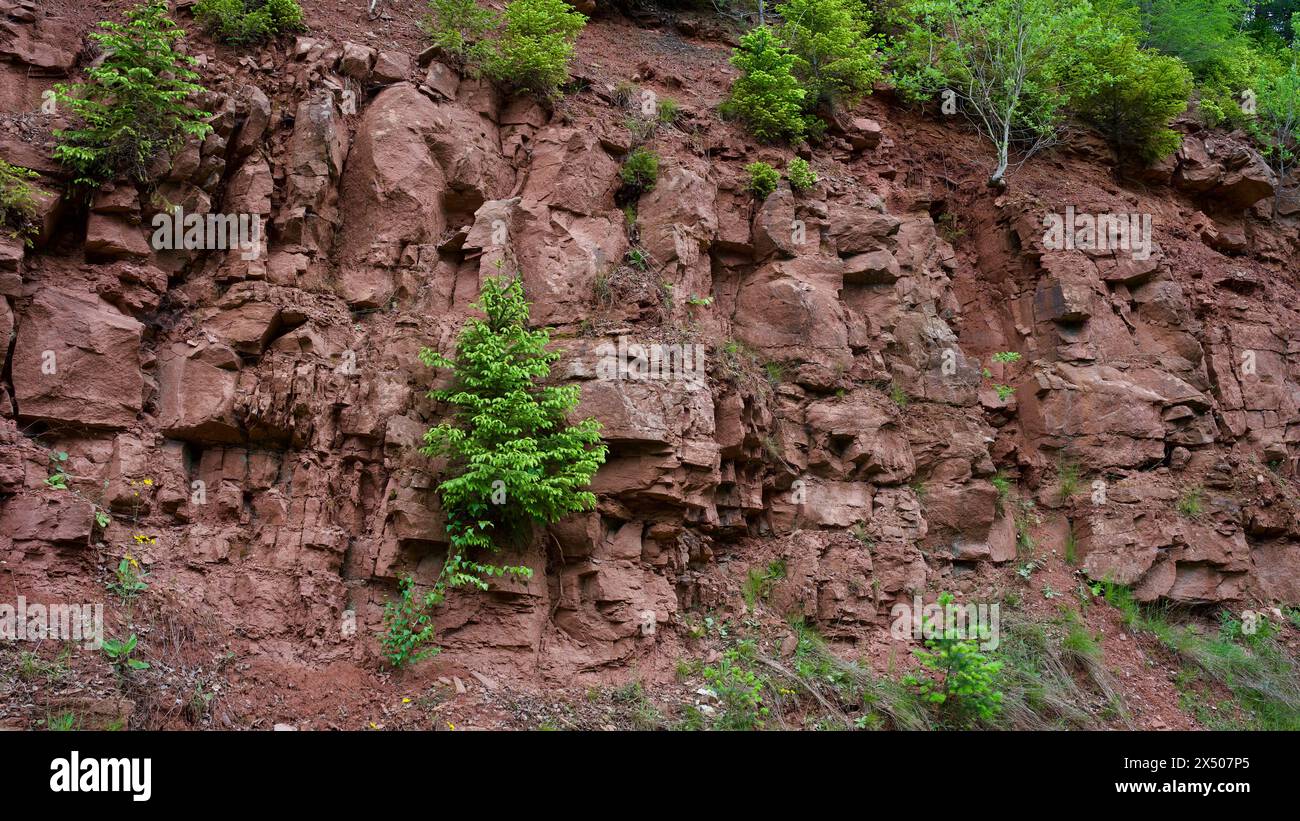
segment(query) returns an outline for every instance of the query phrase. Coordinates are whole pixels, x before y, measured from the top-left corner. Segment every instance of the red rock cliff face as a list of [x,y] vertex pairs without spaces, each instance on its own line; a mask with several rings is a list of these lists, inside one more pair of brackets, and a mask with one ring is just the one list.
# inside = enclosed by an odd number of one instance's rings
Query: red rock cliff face
[[[97,590],[99,572],[127,549],[220,633],[286,666],[376,662],[382,606],[402,574],[431,582],[446,545],[435,490],[441,468],[416,450],[441,411],[424,394],[437,378],[415,356],[426,345],[449,352],[482,276],[519,270],[539,323],[556,327],[557,376],[582,385],[581,413],[599,418],[612,453],[595,480],[599,511],[560,523],[508,562],[533,567],[532,579],[453,597],[438,621],[446,657],[511,680],[559,682],[632,666],[662,674],[679,654],[681,613],[736,596],[728,560],[762,552],[789,557],[788,603],[834,634],[860,635],[883,623],[893,600],[1015,560],[1018,527],[1059,550],[1071,532],[1085,573],[1133,585],[1144,600],[1300,602],[1300,543],[1293,485],[1300,432],[1300,324],[1296,316],[1297,204],[1284,198],[1273,217],[1274,179],[1239,139],[1201,132],[1145,181],[1114,182],[1107,152],[1084,140],[1024,167],[1000,197],[981,190],[983,146],[959,128],[896,110],[879,95],[811,155],[822,181],[805,193],[782,185],[761,204],[744,189],[744,164],[761,158],[783,168],[790,152],[756,146],[715,114],[729,77],[724,44],[598,19],[584,33],[575,70],[583,86],[553,111],[502,94],[424,54],[409,25],[372,48],[360,32],[313,19],[313,33],[245,57],[196,38],[216,131],[158,166],[156,189],[100,191],[84,216],[53,195],[43,203],[48,225],[35,250],[6,242],[0,255],[0,329],[10,339],[0,429],[0,555],[16,587],[54,596]],[[43,172],[49,190],[59,189],[40,92],[76,71],[88,19],[11,0],[1,2],[2,157]],[[617,172],[630,141],[615,82],[635,79],[641,88],[680,100],[684,115],[653,138],[663,159],[658,185],[637,200],[629,230]],[[260,253],[157,251],[149,244],[153,214],[177,202],[189,213],[256,214],[267,225]],[[1076,212],[1151,215],[1151,254],[1045,248],[1044,216]],[[698,379],[607,379],[601,354],[623,344],[701,345],[708,376]],[[999,469],[1039,501],[1029,521],[1002,503],[991,479]],[[50,450],[66,452],[70,492],[46,488]],[[649,254],[648,272],[621,262],[634,242]],[[1078,491],[1061,494],[1060,472],[1078,471]],[[1189,492],[1202,502],[1197,516],[1178,512]],[[107,529],[95,526],[95,506],[114,514]],[[1019,362],[994,363],[997,351],[1020,352]]]

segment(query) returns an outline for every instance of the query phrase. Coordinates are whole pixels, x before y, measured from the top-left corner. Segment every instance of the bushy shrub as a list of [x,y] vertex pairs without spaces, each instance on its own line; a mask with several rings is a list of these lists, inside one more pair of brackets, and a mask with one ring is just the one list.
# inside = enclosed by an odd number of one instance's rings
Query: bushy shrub
[[780,180],[780,176],[776,169],[766,162],[758,161],[745,166],[748,177],[747,189],[756,195],[759,200],[765,200],[776,188]]
[[263,42],[285,33],[303,28],[303,13],[296,0],[200,0],[194,7],[194,18],[208,30],[227,42],[239,44],[253,44]]
[[941,51],[949,47],[945,35],[949,18],[946,4],[919,3],[903,0],[889,7],[886,22],[891,34],[886,50],[890,71],[889,81],[901,98],[910,103],[925,103],[950,84],[938,58]]
[[587,18],[562,0],[514,0],[506,5],[504,16],[504,28],[486,49],[482,67],[488,77],[505,86],[547,97],[555,95],[568,76],[568,65],[577,39],[586,22]]
[[472,554],[497,551],[502,542],[521,544],[537,523],[552,524],[570,513],[593,509],[596,498],[586,488],[608,452],[600,437],[600,424],[592,417],[570,426],[567,418],[579,403],[579,387],[542,385],[559,354],[547,351],[550,329],[529,330],[529,307],[519,278],[486,278],[475,307],[485,318],[471,318],[460,332],[454,360],[425,347],[419,357],[426,366],[453,369],[454,383],[450,389],[430,391],[430,397],[453,407],[453,418],[426,432],[424,454],[449,456],[449,477],[437,485],[451,547],[428,602],[437,604],[449,587],[470,586],[486,590],[489,577],[531,576],[531,568],[520,566],[503,567],[477,560]]
[[626,185],[638,192],[643,193],[653,189],[657,181],[659,158],[655,153],[643,147],[638,147],[628,154],[620,171],[620,177]]
[[212,129],[205,121],[209,115],[186,104],[190,97],[204,90],[192,68],[196,61],[177,52],[174,46],[185,34],[167,15],[166,0],[150,0],[127,11],[125,23],[101,22],[102,31],[90,35],[104,52],[103,62],[88,69],[89,82],[70,87],[65,84],[56,85],[57,101],[73,115],[76,126],[56,133],[55,157],[75,171],[74,183],[94,187],[123,175],[143,182],[149,166],[160,154],[176,149],[186,137],[204,138]]
[[786,176],[794,190],[799,191],[807,190],[817,183],[819,177],[807,161],[799,157],[795,157],[788,163]]
[[860,0],[787,0],[776,7],[783,21],[779,30],[781,42],[796,57],[792,72],[806,90],[805,109],[811,109],[821,103],[850,102],[865,93],[870,93],[872,85],[883,76],[880,39],[869,34],[870,16]]
[[1273,27],[1280,23],[1274,12],[1240,0],[1146,0],[1139,4],[1146,45],[1183,60],[1196,79],[1196,112],[1211,127],[1248,126],[1253,115],[1242,108],[1243,93],[1248,90],[1258,91],[1263,79],[1274,75],[1280,69],[1275,53],[1284,41]]
[[429,15],[423,23],[423,27],[436,45],[463,65],[480,62],[486,54],[486,37],[500,23],[497,15],[491,10],[479,6],[475,0],[429,0]]
[[803,110],[807,93],[793,74],[796,57],[783,46],[770,28],[759,26],[741,37],[739,47],[734,51],[730,61],[742,74],[733,83],[730,95],[722,108],[723,114],[739,118],[756,138],[762,140],[800,139],[808,128]]
[[25,168],[12,165],[0,158],[0,228],[9,228],[9,237],[16,239],[21,239],[30,246],[32,237],[37,231],[34,221],[37,215],[36,190],[30,183],[40,176],[35,172]]

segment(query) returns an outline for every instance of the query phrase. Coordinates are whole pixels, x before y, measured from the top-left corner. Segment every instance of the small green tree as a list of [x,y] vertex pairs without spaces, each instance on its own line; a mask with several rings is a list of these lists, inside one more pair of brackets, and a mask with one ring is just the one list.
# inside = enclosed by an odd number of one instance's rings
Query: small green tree
[[[1251,131],[1263,147],[1264,155],[1279,180],[1274,200],[1274,212],[1275,216],[1283,198],[1298,196],[1295,187],[1288,188],[1288,180],[1300,160],[1300,40],[1296,40],[1297,45],[1291,48],[1292,61],[1286,69],[1265,79],[1258,96],[1257,108],[1258,119],[1251,123]],[[1296,18],[1296,28],[1300,31],[1300,13]]]
[[562,0],[514,0],[506,5],[504,15],[505,27],[498,37],[488,45],[482,68],[488,77],[508,87],[530,92],[545,97],[553,97],[568,77],[568,66],[578,36],[585,26],[587,18]]
[[26,168],[12,165],[0,158],[0,226],[10,229],[9,236],[14,239],[22,239],[26,245],[31,246],[33,237],[38,231],[34,223],[37,213],[36,190],[30,183],[40,177],[37,173]]
[[479,6],[475,0],[429,0],[429,15],[422,25],[436,44],[462,65],[479,64],[486,55],[489,42],[485,39],[497,26],[500,20],[493,11]]
[[742,74],[733,83],[730,95],[721,108],[725,115],[738,117],[759,140],[801,139],[808,128],[803,111],[807,93],[793,74],[796,57],[780,43],[773,31],[765,26],[759,26],[741,37],[739,47],[734,51],[730,61]]
[[167,15],[166,0],[149,0],[128,10],[125,23],[102,22],[102,31],[91,35],[105,55],[102,62],[88,70],[89,83],[56,86],[57,101],[71,112],[78,123],[74,128],[56,132],[55,157],[74,170],[76,184],[95,187],[123,175],[144,182],[148,167],[159,154],[177,149],[186,137],[204,138],[212,129],[205,121],[208,114],[186,104],[190,97],[204,91],[191,67],[196,61],[175,51],[174,45],[186,35]]
[[793,72],[806,89],[805,108],[811,109],[822,103],[832,104],[844,100],[851,102],[864,93],[869,94],[873,85],[883,74],[879,38],[869,35],[869,14],[859,0],[787,0],[776,8],[783,20],[780,30],[780,39],[795,57]]
[[296,0],[200,0],[194,7],[194,16],[198,22],[221,39],[230,43],[248,45],[264,42],[282,34],[303,29],[303,13]]
[[[914,651],[924,672],[908,674],[903,682],[916,689],[921,698],[949,717],[958,726],[966,726],[977,721],[989,721],[1000,712],[1004,694],[997,689],[998,674],[1001,669],[1001,662],[991,660],[979,650],[979,643],[947,623],[935,626],[932,619],[927,619],[927,630],[938,630],[940,635],[925,641],[927,649]],[[945,613],[954,599],[949,592],[940,593],[938,603]]]
[[426,432],[424,454],[449,456],[451,477],[439,483],[438,492],[446,517],[450,548],[429,602],[438,603],[448,588],[467,585],[487,590],[487,579],[506,575],[531,576],[531,568],[498,566],[473,560],[471,553],[495,552],[501,540],[520,544],[536,523],[553,523],[570,514],[595,508],[595,495],[585,489],[608,453],[595,418],[568,425],[568,416],[577,406],[580,394],[578,386],[543,386],[536,383],[547,378],[559,354],[547,351],[550,329],[529,330],[529,307],[519,278],[487,278],[475,307],[487,317],[470,319],[459,336],[455,360],[425,347],[419,357],[427,366],[453,369],[456,384],[450,389],[431,391],[430,396],[453,407],[452,419]]
[[764,702],[763,693],[769,682],[751,669],[757,649],[752,639],[745,639],[723,652],[716,665],[705,667],[703,671],[704,678],[719,700],[721,711],[714,721],[714,728],[721,730],[757,730],[763,728],[770,709]]
[[946,87],[961,101],[963,112],[996,149],[996,165],[988,181],[994,188],[1003,186],[1013,150],[1024,159],[1054,144],[1062,124],[1067,96],[1062,88],[1062,78],[1076,53],[1074,33],[1082,28],[1091,9],[1086,0],[907,0],[894,21],[903,28],[895,54],[897,69],[910,97]]

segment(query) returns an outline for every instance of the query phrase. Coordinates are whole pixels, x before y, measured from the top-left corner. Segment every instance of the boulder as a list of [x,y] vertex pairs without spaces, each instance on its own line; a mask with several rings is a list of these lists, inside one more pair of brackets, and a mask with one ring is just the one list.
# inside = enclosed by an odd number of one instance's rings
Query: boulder
[[343,51],[339,69],[344,75],[363,83],[369,79],[376,60],[376,49],[352,42],[346,42],[343,46]]
[[48,490],[21,494],[8,500],[0,510],[0,532],[16,542],[41,542],[66,546],[88,546],[95,524],[95,507],[90,501],[65,491]]
[[239,362],[237,355],[228,346],[203,343],[195,345],[180,341],[159,352],[159,426],[166,437],[190,441],[218,443],[240,442],[243,437],[235,413],[235,399]]
[[101,260],[128,259],[141,259],[149,257],[151,249],[141,226],[122,216],[112,213],[91,212],[88,219],[85,244],[86,255],[90,258]]
[[355,142],[342,180],[340,206],[347,215],[339,239],[340,294],[356,307],[376,307],[388,299],[392,289],[391,278],[381,271],[396,267],[406,246],[434,243],[446,228],[442,202],[448,183],[427,139],[439,114],[435,104],[406,82],[384,90],[366,110],[357,129]]
[[858,117],[851,120],[846,135],[851,146],[856,151],[877,147],[881,143],[882,129],[878,122],[870,118]]
[[144,326],[96,297],[48,286],[39,289],[19,321],[13,357],[13,383],[20,417],[29,420],[107,428],[122,428],[133,424],[142,407],[143,382],[140,348]]
[[390,51],[380,51],[376,59],[371,74],[371,81],[381,84],[390,84],[407,80],[412,71],[412,62],[410,56],[406,52]]

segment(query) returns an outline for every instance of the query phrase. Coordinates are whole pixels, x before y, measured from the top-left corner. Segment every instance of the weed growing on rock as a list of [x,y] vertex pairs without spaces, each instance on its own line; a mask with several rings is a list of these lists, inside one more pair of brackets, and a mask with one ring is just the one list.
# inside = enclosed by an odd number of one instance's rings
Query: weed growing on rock
[[1062,616],[1053,623],[1043,623],[1012,615],[1003,618],[998,658],[1002,665],[997,677],[998,691],[1002,694],[1001,707],[986,725],[1006,729],[1092,728],[1098,726],[1098,715],[1116,715],[1126,721],[1126,713],[1110,675],[1101,662],[1100,648],[1096,640],[1074,613],[1063,609]]
[[631,115],[624,120],[624,126],[628,131],[633,145],[638,145],[648,142],[654,137],[659,125],[659,120],[652,118],[647,118],[637,115]]
[[1203,489],[1197,485],[1186,489],[1181,495],[1177,502],[1177,509],[1180,514],[1189,518],[1195,518],[1203,512]]
[[103,651],[119,677],[124,678],[132,671],[149,670],[151,665],[147,662],[134,657],[138,642],[137,635],[133,633],[124,639],[105,639],[102,646]]
[[657,181],[659,166],[659,157],[652,151],[643,147],[638,147],[629,152],[619,173],[623,183],[638,194],[645,193],[653,189]]
[[1063,462],[1060,466],[1058,472],[1058,496],[1061,503],[1066,503],[1077,491],[1080,478],[1078,466],[1071,462]]
[[786,176],[793,190],[798,191],[804,191],[809,189],[818,182],[818,176],[807,161],[797,156],[791,160],[787,167]]
[[127,604],[149,588],[145,579],[149,576],[148,571],[144,570],[133,556],[126,554],[119,562],[114,571],[115,579],[106,585],[109,592],[119,597],[123,604]]
[[433,602],[429,596],[417,597],[413,580],[409,575],[399,579],[399,598],[395,601],[390,601],[385,604],[383,616],[386,632],[382,640],[382,647],[385,658],[396,669],[439,653],[439,647],[419,648],[433,640],[434,628],[429,610]]
[[775,191],[780,179],[779,172],[768,163],[757,161],[746,166],[747,180],[746,189],[754,194],[760,201],[765,199]]
[[672,98],[664,97],[658,101],[656,112],[658,121],[662,124],[667,125],[671,125],[675,123],[680,113],[680,108],[678,103]]
[[49,731],[60,732],[65,732],[72,731],[78,728],[79,721],[75,713],[71,712],[66,712],[48,716],[45,720],[45,729]]
[[743,594],[748,608],[751,612],[759,600],[765,600],[770,594],[773,586],[779,581],[785,578],[786,572],[786,566],[783,560],[778,559],[771,562],[765,569],[755,568],[749,568],[743,588]]
[[45,661],[34,651],[22,651],[19,655],[17,667],[17,675],[24,681],[42,680],[48,684],[56,684],[67,676],[73,648],[71,644],[65,644],[56,656],[53,661]]
[[896,382],[890,385],[890,399],[898,407],[902,410],[906,410],[910,403],[910,399],[904,388]]
[[51,451],[50,456],[50,475],[44,480],[44,484],[51,489],[62,490],[68,490],[67,482],[68,478],[64,468],[68,458],[68,453],[61,451]]
[[1246,633],[1231,614],[1223,618],[1218,634],[1208,635],[1194,624],[1177,624],[1171,621],[1171,610],[1140,604],[1126,587],[1104,582],[1105,600],[1120,612],[1125,624],[1131,631],[1149,633],[1186,665],[1181,681],[1187,704],[1196,709],[1216,685],[1233,693],[1234,702],[1223,704],[1219,710],[1197,710],[1198,718],[1209,726],[1226,729],[1251,729],[1300,730],[1300,664],[1289,649],[1273,635],[1271,625],[1261,631],[1260,622],[1256,619],[1254,635]]
[[990,481],[997,492],[996,505],[999,512],[1004,511],[1011,491],[1011,482],[1009,478],[999,470],[990,477]]

